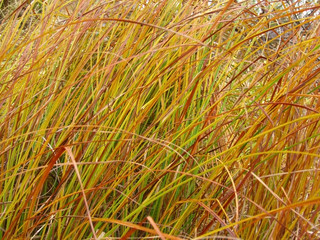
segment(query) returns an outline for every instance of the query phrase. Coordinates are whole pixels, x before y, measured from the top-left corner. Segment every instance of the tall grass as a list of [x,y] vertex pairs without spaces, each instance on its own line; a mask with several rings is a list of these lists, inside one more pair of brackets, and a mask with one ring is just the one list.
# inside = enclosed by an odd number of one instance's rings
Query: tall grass
[[228,0],[200,1],[171,0],[155,1],[139,0],[117,1],[82,0],[76,1],[38,0],[34,1],[14,1],[4,9],[0,29],[0,239],[140,239],[149,237],[167,239],[316,239],[320,233],[320,140],[319,121],[320,25],[319,4],[314,1],[287,0],[281,1]]

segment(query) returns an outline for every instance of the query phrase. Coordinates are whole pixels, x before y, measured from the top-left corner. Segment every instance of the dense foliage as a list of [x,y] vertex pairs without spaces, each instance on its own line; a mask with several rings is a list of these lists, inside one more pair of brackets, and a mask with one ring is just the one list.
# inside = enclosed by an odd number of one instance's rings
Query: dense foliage
[[47,0],[21,1],[17,0],[1,5],[0,44],[0,239],[140,239],[147,237],[166,239],[316,239],[320,234],[320,132],[319,128],[320,110],[319,78],[320,74],[320,4],[316,1],[288,0],[284,1],[250,0],[164,0],[160,1],[144,0],[111,1],[93,0],[79,0],[75,1]]

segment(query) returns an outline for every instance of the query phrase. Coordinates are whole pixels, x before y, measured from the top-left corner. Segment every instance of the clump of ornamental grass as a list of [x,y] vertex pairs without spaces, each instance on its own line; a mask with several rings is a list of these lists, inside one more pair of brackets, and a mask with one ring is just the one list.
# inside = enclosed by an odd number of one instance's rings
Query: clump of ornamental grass
[[320,232],[320,133],[319,129],[320,107],[319,81],[320,71],[320,7],[317,1],[295,1],[215,0],[211,1],[179,0],[150,1],[144,0],[116,1],[84,0],[74,1],[39,0],[35,1],[13,1],[7,5],[0,26],[0,239],[137,239],[150,238],[173,239],[316,239]]

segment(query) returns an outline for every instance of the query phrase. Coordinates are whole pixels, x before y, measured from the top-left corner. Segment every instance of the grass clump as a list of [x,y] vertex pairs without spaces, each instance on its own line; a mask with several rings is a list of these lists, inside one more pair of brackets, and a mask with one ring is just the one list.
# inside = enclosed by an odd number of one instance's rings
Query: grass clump
[[213,238],[246,239],[314,239],[319,237],[320,182],[319,79],[320,42],[319,5],[316,1],[219,1],[148,1],[144,0],[118,1],[81,0],[77,1],[39,0],[35,1],[14,1],[5,8],[0,27],[0,231],[0,239],[129,239],[153,237],[164,239],[202,239]]

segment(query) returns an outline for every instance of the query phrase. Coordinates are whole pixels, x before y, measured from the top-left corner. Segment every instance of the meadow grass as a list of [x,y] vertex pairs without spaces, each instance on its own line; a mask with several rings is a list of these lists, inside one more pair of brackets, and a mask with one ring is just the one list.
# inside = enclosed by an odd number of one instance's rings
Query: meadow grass
[[0,239],[214,239],[316,239],[320,234],[320,133],[319,129],[320,109],[319,79],[320,69],[320,4],[315,1],[290,0],[286,1],[224,0],[201,1],[191,0],[170,0],[156,1],[138,0],[116,1],[84,0],[71,1],[49,0],[14,1],[1,7],[0,46]]

